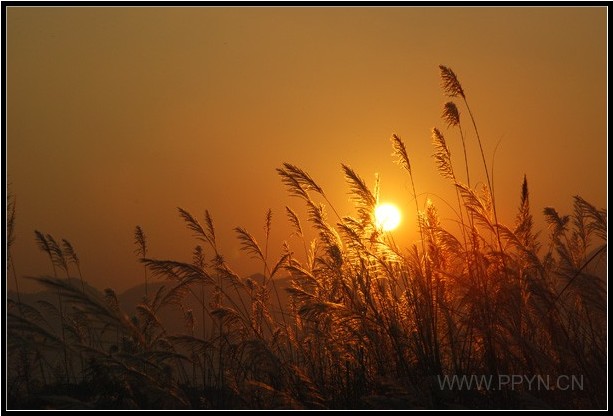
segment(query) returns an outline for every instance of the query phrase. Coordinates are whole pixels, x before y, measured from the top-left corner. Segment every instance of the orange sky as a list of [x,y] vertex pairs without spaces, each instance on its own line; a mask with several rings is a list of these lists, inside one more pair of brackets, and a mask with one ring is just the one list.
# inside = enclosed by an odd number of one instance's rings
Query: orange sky
[[[513,220],[524,172],[528,176],[533,214],[543,228],[541,210],[549,205],[569,214],[572,195],[578,194],[602,209],[607,204],[606,67],[606,8],[400,8],[69,8],[7,8],[7,174],[17,201],[16,241],[12,249],[18,275],[50,274],[50,265],[34,243],[34,229],[70,240],[79,254],[85,279],[98,287],[122,290],[141,282],[143,272],[134,255],[133,228],[140,224],[148,237],[151,257],[189,260],[195,242],[177,214],[177,205],[201,218],[206,208],[212,213],[224,257],[241,274],[262,269],[239,253],[233,227],[242,225],[262,241],[264,214],[269,207],[274,211],[271,245],[278,248],[285,239],[300,253],[302,244],[289,234],[284,205],[304,213],[302,201],[287,196],[275,169],[287,161],[304,168],[316,179],[342,214],[353,214],[339,163],[348,164],[372,185],[376,171],[381,175],[383,199],[397,203],[406,215],[394,238],[403,247],[414,243],[415,220],[408,177],[392,161],[389,137],[395,131],[406,141],[421,205],[428,195],[446,216],[444,200],[455,203],[453,188],[435,171],[429,129],[439,126],[446,135],[458,168],[462,168],[458,134],[446,130],[439,117],[445,99],[439,86],[438,64],[448,65],[458,74],[476,117],[489,161],[499,141],[495,162],[495,179],[499,218],[505,223]],[[472,134],[470,153],[475,178],[485,180]]]

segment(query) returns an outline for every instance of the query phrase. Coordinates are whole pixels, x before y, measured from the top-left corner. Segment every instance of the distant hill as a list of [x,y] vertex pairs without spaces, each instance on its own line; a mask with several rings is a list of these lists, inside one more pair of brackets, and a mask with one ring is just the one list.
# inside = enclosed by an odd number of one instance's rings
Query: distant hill
[[[20,293],[21,302],[34,306],[40,299],[53,304],[57,306],[57,291],[51,290],[45,288],[35,292],[30,292]],[[98,289],[90,285],[88,282],[84,281],[83,284],[84,289],[89,293],[102,294]],[[76,278],[69,278],[68,280],[73,287],[80,288],[82,287],[81,280]],[[16,292],[8,289],[7,294],[7,299],[17,301],[18,297]]]
[[[169,334],[187,333],[184,313],[191,310],[195,321],[194,330],[196,334],[202,336],[202,311],[201,307],[202,289],[199,285],[194,285],[193,292],[186,294],[181,304],[169,304],[162,307],[158,312],[158,317]],[[130,317],[137,315],[137,305],[143,303],[145,296],[145,287],[143,283],[116,294],[120,308]],[[38,309],[41,301],[57,306],[58,302],[57,291],[44,289],[37,292],[21,294],[21,301]],[[174,281],[156,279],[148,282],[147,289],[150,300],[162,289],[162,296],[177,286]],[[250,301],[245,291],[238,291],[243,295],[239,297],[236,290],[232,288],[227,284],[225,289],[232,302],[223,302],[229,306],[233,303],[241,310],[250,310]],[[286,304],[288,297],[285,288],[289,287],[290,281],[288,277],[279,279],[275,278],[275,283],[282,305]],[[273,307],[273,314],[276,318],[281,319],[279,303],[271,285],[269,283],[270,293],[269,299]],[[206,306],[210,309],[210,304],[213,300],[214,288],[207,284],[204,288],[204,298]],[[104,291],[94,287],[84,281],[85,291],[97,297],[104,297]],[[258,273],[248,277],[257,283],[262,284],[264,276]],[[209,315],[205,313],[205,324],[208,334],[213,323]],[[69,278],[70,284],[77,288],[81,289],[81,280],[74,278]],[[7,291],[7,297],[12,300],[17,301],[17,294],[13,291]]]

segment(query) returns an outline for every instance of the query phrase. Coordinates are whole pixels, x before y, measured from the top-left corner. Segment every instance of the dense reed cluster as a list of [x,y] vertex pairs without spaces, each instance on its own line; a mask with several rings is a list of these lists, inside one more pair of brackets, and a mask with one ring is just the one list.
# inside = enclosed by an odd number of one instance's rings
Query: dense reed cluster
[[[606,404],[606,283],[598,268],[606,258],[606,212],[575,196],[573,213],[564,216],[551,207],[544,210],[548,236],[534,230],[527,179],[518,187],[519,203],[514,224],[499,223],[492,177],[465,91],[452,69],[440,66],[443,91],[453,100],[444,105],[442,120],[463,144],[463,159],[454,161],[442,131],[435,128],[432,133],[435,166],[456,194],[458,232],[444,227],[434,204],[418,200],[408,151],[398,134],[391,137],[394,156],[411,181],[419,239],[409,247],[398,247],[389,233],[377,228],[372,214],[378,201],[378,183],[372,190],[350,166],[341,165],[356,210],[352,216],[340,216],[316,181],[297,165],[286,163],[276,170],[289,194],[306,206],[306,220],[288,206],[285,213],[298,248],[285,243],[280,258],[269,258],[272,211],[266,213],[261,241],[243,227],[235,229],[242,251],[262,263],[262,273],[247,278],[234,273],[220,252],[211,215],[207,210],[201,221],[183,208],[178,212],[196,241],[190,262],[149,258],[144,230],[135,228],[136,255],[143,266],[146,292],[135,313],[124,312],[113,289],[97,292],[83,284],[78,257],[70,242],[36,231],[37,246],[49,257],[53,275],[35,279],[58,295],[56,300],[28,304],[17,298],[8,301],[8,362],[7,389],[10,408],[141,408],[156,409],[257,408],[374,409],[405,408],[604,408]],[[581,389],[534,389],[526,384],[501,388],[451,388],[441,385],[444,376],[581,376]],[[481,152],[485,182],[476,188],[470,180],[466,141],[477,140]],[[182,318],[182,325],[170,327],[159,317],[161,309],[174,309]],[[9,262],[15,211],[14,198],[9,200]],[[467,129],[458,106],[465,108],[471,123]],[[17,285],[19,279],[13,263],[7,264]],[[311,227],[316,238],[307,238],[306,227]],[[165,282],[164,286],[152,285],[152,279]],[[78,271],[79,280],[66,278]]]

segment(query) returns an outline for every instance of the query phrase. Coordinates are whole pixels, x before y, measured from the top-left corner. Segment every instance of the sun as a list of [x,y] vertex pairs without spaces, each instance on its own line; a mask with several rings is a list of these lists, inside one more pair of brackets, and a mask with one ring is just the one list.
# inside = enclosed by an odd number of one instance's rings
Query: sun
[[376,207],[374,212],[375,218],[376,226],[384,231],[390,231],[394,229],[399,225],[401,218],[400,212],[396,206],[392,204],[387,203],[385,204],[381,204]]

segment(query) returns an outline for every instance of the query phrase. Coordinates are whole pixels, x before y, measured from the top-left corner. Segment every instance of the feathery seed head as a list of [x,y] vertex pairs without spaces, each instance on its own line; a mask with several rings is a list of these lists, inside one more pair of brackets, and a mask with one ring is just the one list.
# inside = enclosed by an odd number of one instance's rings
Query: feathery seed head
[[465,99],[465,95],[462,87],[455,73],[449,68],[440,64],[439,66],[441,74],[441,78],[442,86],[444,91],[449,97],[453,97],[460,96]]
[[460,124],[460,116],[459,111],[457,107],[452,101],[445,103],[442,116],[442,119],[446,122],[448,127],[456,126]]
[[411,174],[411,167],[408,155],[404,144],[401,139],[397,134],[393,134],[391,138],[393,149],[394,151],[392,155],[396,157],[396,161],[395,162],[405,169]]

